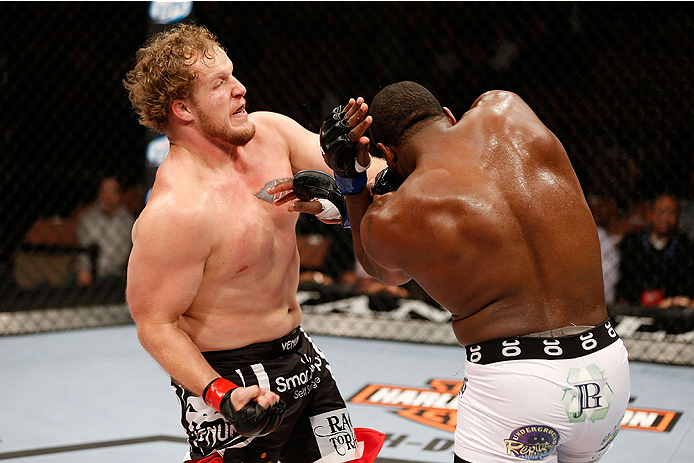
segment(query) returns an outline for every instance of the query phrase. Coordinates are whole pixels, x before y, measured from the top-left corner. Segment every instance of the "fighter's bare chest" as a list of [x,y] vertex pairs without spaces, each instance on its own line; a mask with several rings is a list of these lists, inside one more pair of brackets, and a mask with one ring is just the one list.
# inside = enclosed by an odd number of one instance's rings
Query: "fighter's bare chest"
[[251,221],[255,218],[272,220],[276,217],[282,216],[281,209],[286,212],[286,209],[277,207],[274,203],[281,195],[270,195],[267,190],[276,185],[292,178],[291,168],[287,166],[286,168],[277,168],[258,173],[252,173],[234,178],[217,185],[211,197],[212,201],[211,208],[215,210],[219,218],[223,217],[234,223],[242,224],[247,220]]
[[258,253],[273,247],[278,237],[293,233],[297,218],[295,214],[289,213],[285,207],[274,204],[275,197],[267,193],[267,189],[281,181],[291,178],[291,169],[273,169],[263,175],[237,179],[215,190],[210,206],[212,222],[215,232],[216,249],[221,252],[242,253]]

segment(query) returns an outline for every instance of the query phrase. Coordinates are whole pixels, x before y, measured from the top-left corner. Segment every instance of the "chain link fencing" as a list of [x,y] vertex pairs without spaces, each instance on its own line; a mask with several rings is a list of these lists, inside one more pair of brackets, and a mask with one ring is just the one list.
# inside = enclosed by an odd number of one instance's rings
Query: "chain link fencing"
[[[607,298],[611,314],[634,360],[694,365],[692,310],[684,296],[693,297],[694,255],[688,237],[694,237],[694,167],[689,150],[693,143],[693,20],[684,3],[637,3],[317,2],[202,2],[193,4],[193,19],[216,34],[234,62],[236,75],[246,87],[249,111],[270,110],[288,115],[315,132],[326,113],[349,97],[361,95],[368,101],[386,84],[407,79],[422,83],[459,118],[480,94],[491,89],[507,89],[520,95],[565,145],[600,228]],[[138,123],[121,82],[150,31],[149,3],[8,2],[1,5],[0,96],[4,108],[0,146],[0,335],[133,323],[124,304],[125,273],[130,225],[141,210],[152,173],[144,158],[150,136]],[[303,270],[298,295],[306,314],[303,326],[315,333],[455,345],[448,314],[415,284],[387,288],[363,276],[354,260],[349,232],[305,216],[296,225]],[[679,205],[679,235],[664,244],[656,243],[655,261],[639,260],[637,250],[655,220],[649,201],[667,191]],[[666,262],[676,254],[676,264]]]

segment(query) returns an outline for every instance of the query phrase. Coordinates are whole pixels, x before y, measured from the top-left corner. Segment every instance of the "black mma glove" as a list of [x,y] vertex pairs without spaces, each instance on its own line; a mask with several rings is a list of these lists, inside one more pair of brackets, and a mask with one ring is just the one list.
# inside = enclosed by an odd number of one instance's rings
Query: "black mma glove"
[[281,400],[266,409],[256,402],[252,400],[239,410],[235,410],[230,399],[232,391],[239,387],[232,382],[223,378],[217,378],[208,384],[203,392],[203,397],[205,402],[223,415],[234,427],[239,434],[250,437],[258,437],[266,435],[277,429],[282,421],[286,406]]
[[371,190],[373,194],[383,195],[383,194],[397,190],[403,181],[396,173],[386,167],[386,168],[379,172],[376,177],[375,182]]
[[297,173],[293,178],[293,190],[299,200],[306,201],[317,200],[323,205],[323,211],[315,216],[318,218],[328,220],[340,220],[343,227],[348,227],[349,225],[345,200],[343,194],[338,187],[335,179],[329,175],[317,170],[304,170]]
[[357,194],[365,188],[367,180],[366,171],[367,167],[361,166],[357,161],[357,143],[349,141],[348,134],[351,129],[345,125],[343,106],[337,106],[324,121],[320,130],[320,142],[322,152],[329,167],[333,169],[338,187],[345,194]]

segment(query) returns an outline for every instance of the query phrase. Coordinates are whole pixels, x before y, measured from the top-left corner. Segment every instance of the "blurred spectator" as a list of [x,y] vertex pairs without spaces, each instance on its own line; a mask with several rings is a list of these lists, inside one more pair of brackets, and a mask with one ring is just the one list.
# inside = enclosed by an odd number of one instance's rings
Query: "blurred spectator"
[[365,272],[354,256],[351,233],[347,230],[337,226],[324,224],[311,215],[301,214],[297,224],[297,244],[301,262],[300,283],[312,283],[327,286],[337,284],[354,287],[357,292],[371,296],[376,295],[405,298],[409,296],[409,291],[403,287],[386,285],[373,278]]
[[121,185],[115,177],[105,177],[100,182],[95,203],[81,211],[77,217],[78,227],[78,241],[80,246],[86,248],[92,245],[97,245],[99,250],[95,276],[92,271],[87,256],[79,255],[76,265],[76,283],[81,286],[89,286],[96,280],[101,280],[111,278],[124,278],[126,266],[131,247],[131,230],[135,219],[132,213],[123,205]]
[[622,237],[631,233],[639,232],[648,226],[647,216],[650,205],[648,201],[639,201],[630,206],[624,214],[620,214],[619,218],[610,225],[609,232],[617,241],[621,241]]
[[619,218],[615,202],[611,199],[593,195],[588,198],[588,203],[595,220],[600,244],[605,298],[607,304],[613,304],[616,300],[616,286],[619,279],[619,250],[618,246],[619,238],[612,235],[609,231]]
[[613,304],[616,300],[616,287],[619,280],[619,273],[620,257],[618,243],[607,231],[605,228],[598,226],[598,235],[600,243],[605,300],[608,305]]
[[[590,183],[588,190],[598,197],[604,199],[599,208],[604,209],[609,203],[609,218],[604,225],[608,232],[619,241],[625,235],[642,229],[647,225],[645,216],[648,203],[641,201],[642,196],[638,186],[642,173],[636,162],[617,141],[608,137],[607,139],[598,138],[597,143],[592,147],[595,151],[590,154],[591,162],[586,167],[586,175]],[[598,214],[605,214],[607,211],[601,210]]]
[[310,233],[297,236],[297,246],[300,257],[300,282],[311,282],[323,285],[330,285],[334,283],[334,279],[323,271],[327,255],[332,241],[330,238],[319,233]]
[[648,226],[641,231],[634,232],[625,236],[620,244],[620,277],[617,289],[617,295],[621,302],[651,306],[669,307],[674,305],[681,306],[688,306],[694,293],[694,251],[692,243],[686,235],[678,231],[679,211],[677,199],[669,194],[661,194],[655,198],[648,209],[647,218]]
[[402,298],[407,298],[410,294],[406,288],[402,286],[397,286],[387,285],[368,275],[359,262],[355,260],[355,269],[354,273],[355,277],[355,285],[359,293],[370,295],[377,295],[392,296]]
[[351,232],[338,226],[324,224],[311,215],[301,214],[297,223],[297,245],[300,257],[300,282],[310,282],[325,285],[331,285],[336,283],[349,284],[353,281],[351,276],[355,259],[352,248]]
[[[604,229],[611,235],[616,234],[616,228],[617,224],[621,219],[616,202],[613,198],[605,195],[591,194],[586,199],[597,226]],[[615,238],[617,242],[622,237],[618,236]]]
[[144,189],[140,184],[123,189],[122,202],[126,209],[132,213],[134,217],[138,217],[145,205],[145,193]]
[[[24,238],[22,245],[14,258],[14,280],[18,286],[23,289],[51,286],[63,286],[71,282],[78,247],[77,238],[77,225],[75,219],[56,216],[39,218],[32,226]],[[88,264],[90,258],[85,254]]]
[[687,234],[690,239],[694,241],[694,168],[689,172],[687,184],[687,195],[680,199],[680,229],[683,233]]

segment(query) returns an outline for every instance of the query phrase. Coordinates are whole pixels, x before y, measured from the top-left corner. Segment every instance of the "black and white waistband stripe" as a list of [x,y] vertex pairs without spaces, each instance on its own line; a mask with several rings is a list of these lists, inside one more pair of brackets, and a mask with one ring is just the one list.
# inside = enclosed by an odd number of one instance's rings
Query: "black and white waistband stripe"
[[465,347],[467,362],[484,365],[503,361],[535,359],[548,360],[577,358],[601,350],[616,341],[619,337],[608,319],[606,322],[583,333],[571,336],[552,338],[535,338],[519,337],[487,341],[477,344],[472,344]]

